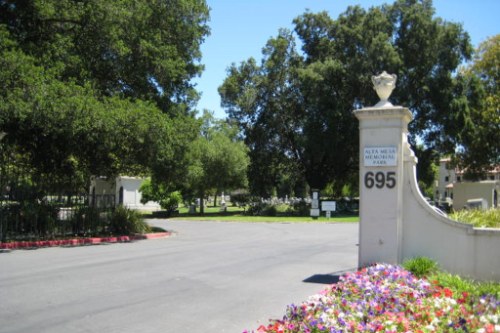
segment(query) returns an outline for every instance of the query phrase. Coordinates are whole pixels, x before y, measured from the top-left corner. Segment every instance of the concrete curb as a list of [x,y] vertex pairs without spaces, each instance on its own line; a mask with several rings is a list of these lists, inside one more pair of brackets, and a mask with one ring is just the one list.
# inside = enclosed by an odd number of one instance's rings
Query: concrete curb
[[87,238],[68,239],[60,240],[29,241],[22,241],[3,243],[0,242],[0,249],[7,249],[14,250],[12,249],[35,248],[47,247],[68,246],[75,246],[92,245],[110,243],[115,243],[128,242],[138,240],[165,238],[170,236],[172,232],[158,232],[160,233],[138,234],[130,236],[95,237]]

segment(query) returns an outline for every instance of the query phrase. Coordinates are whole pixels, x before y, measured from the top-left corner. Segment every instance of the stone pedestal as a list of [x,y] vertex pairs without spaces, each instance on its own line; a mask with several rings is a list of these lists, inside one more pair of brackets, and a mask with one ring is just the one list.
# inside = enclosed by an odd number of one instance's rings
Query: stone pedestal
[[379,107],[363,108],[354,112],[360,123],[360,224],[359,247],[359,267],[378,262],[382,262],[396,264],[402,261],[401,245],[402,241],[403,197],[403,165],[404,155],[408,145],[407,141],[408,125],[412,118],[411,112],[405,107],[393,106],[389,103]]

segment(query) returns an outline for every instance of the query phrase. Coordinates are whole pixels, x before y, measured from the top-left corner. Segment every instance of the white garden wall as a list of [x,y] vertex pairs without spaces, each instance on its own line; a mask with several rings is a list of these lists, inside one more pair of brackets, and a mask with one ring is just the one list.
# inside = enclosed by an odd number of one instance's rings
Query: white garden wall
[[451,273],[469,277],[479,280],[493,280],[500,281],[500,229],[482,229],[474,228],[470,225],[456,222],[435,212],[433,207],[429,205],[420,192],[417,185],[416,172],[416,160],[411,154],[409,150],[404,162],[404,174],[405,184],[403,192],[403,222],[402,259],[420,256],[428,257],[437,261],[442,268]]

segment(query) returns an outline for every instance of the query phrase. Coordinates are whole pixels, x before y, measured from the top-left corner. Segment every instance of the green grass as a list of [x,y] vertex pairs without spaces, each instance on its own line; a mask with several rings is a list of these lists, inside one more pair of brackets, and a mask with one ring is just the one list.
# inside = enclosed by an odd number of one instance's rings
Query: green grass
[[411,272],[416,276],[420,278],[421,277],[426,276],[430,274],[436,273],[438,270],[438,266],[436,262],[428,258],[424,257],[419,257],[410,259],[404,261],[402,266],[407,270]]
[[463,223],[468,223],[480,228],[500,228],[500,209],[493,209],[483,210],[476,209],[468,210],[461,210],[450,214],[450,218]]
[[480,282],[460,277],[460,276],[448,273],[439,269],[437,263],[429,258],[421,257],[405,260],[402,266],[407,270],[411,272],[418,277],[424,277],[430,281],[434,282],[443,287],[446,287],[457,293],[467,292],[468,294],[480,297],[487,294],[493,295],[498,299],[500,299],[500,282]]

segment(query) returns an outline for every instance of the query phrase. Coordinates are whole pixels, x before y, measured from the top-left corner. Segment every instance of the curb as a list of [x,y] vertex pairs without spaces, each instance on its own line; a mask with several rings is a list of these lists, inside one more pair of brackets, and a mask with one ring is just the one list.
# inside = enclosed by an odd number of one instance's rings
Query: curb
[[6,249],[10,250],[17,249],[35,248],[65,246],[77,246],[92,245],[112,243],[117,243],[128,242],[136,240],[141,240],[165,238],[171,235],[171,232],[159,232],[161,233],[139,234],[128,236],[97,237],[86,238],[55,240],[33,241],[22,241],[3,243],[0,242],[0,249]]

